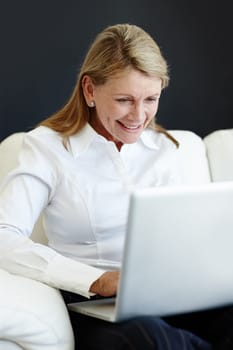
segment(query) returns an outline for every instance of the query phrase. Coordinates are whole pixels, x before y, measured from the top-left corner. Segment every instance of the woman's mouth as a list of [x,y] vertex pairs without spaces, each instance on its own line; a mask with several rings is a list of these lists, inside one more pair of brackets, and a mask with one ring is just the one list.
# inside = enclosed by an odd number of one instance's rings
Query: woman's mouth
[[123,123],[119,121],[118,122],[122,128],[123,128],[128,131],[137,131],[143,127],[143,125],[141,124],[129,124]]

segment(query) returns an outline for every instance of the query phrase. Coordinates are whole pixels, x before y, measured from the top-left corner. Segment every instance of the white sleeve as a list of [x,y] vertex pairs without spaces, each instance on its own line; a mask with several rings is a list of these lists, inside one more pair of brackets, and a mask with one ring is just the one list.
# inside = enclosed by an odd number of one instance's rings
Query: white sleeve
[[[43,165],[40,159],[36,157],[34,151],[34,165],[29,162],[28,169],[20,167],[7,176],[0,188],[0,267],[12,273],[22,275],[40,281],[57,288],[74,292],[82,295],[88,297],[93,294],[88,292],[91,284],[102,275],[104,270],[92,267],[63,256],[47,246],[33,242],[30,238],[34,225],[43,209],[49,202],[53,190],[52,182],[56,181],[56,172],[46,177],[44,174],[48,164]],[[27,151],[24,155],[24,162],[27,163],[26,159],[28,156]]]

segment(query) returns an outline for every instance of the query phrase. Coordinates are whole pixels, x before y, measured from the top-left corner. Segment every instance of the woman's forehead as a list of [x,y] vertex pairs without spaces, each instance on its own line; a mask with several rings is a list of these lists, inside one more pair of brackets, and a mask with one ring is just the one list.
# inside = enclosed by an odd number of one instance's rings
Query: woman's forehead
[[152,91],[153,94],[158,93],[161,91],[162,82],[160,78],[156,77],[150,77],[146,75],[139,71],[132,69],[122,70],[119,74],[113,76],[107,80],[103,86],[105,88],[110,89],[110,91],[114,93],[123,92],[132,91],[145,90]]

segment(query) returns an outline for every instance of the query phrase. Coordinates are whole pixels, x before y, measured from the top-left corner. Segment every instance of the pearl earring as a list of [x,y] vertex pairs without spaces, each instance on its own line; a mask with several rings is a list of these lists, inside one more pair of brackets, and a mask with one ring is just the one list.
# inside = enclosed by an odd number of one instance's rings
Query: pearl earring
[[93,101],[91,101],[89,107],[94,107],[95,106],[95,102]]

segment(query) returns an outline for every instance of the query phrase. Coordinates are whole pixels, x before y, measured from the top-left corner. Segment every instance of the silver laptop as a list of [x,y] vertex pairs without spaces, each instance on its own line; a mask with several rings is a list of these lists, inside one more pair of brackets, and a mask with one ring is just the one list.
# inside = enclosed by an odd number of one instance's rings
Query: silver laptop
[[69,304],[69,309],[88,315],[113,322],[120,321],[141,315],[149,315],[164,316],[221,306],[233,303],[233,182],[226,182],[201,185],[157,188],[135,191],[131,196],[128,218],[127,231],[119,286],[116,298],[93,300]]

